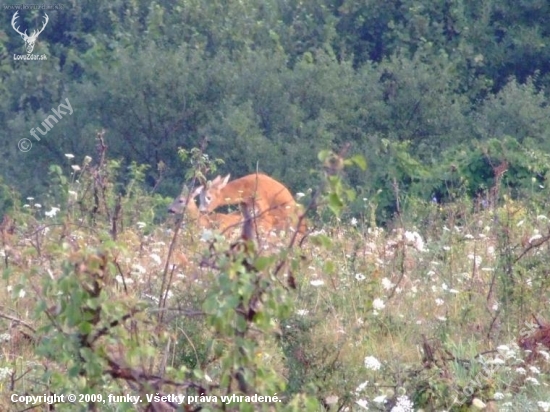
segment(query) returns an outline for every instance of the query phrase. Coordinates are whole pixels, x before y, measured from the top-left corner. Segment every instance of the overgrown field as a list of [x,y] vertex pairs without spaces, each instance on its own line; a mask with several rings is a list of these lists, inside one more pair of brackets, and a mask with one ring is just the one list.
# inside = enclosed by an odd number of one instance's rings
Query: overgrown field
[[[375,204],[364,198],[364,214],[353,217],[334,212],[336,184],[325,186],[326,195],[307,216],[316,226],[300,248],[291,234],[267,242],[262,235],[255,244],[238,242],[239,231],[228,239],[197,227],[195,222],[170,218],[156,224],[154,216],[172,200],[141,192],[137,183],[142,177],[137,166],[122,192],[112,181],[117,162],[91,167],[87,159],[66,177],[62,168],[52,168],[51,199],[31,199],[5,216],[0,227],[0,262],[3,274],[0,289],[0,410],[21,411],[30,406],[11,402],[13,395],[91,394],[81,404],[57,403],[55,411],[207,410],[460,411],[483,409],[505,411],[550,410],[549,367],[550,326],[546,322],[550,293],[548,241],[550,237],[549,220],[540,201],[509,199],[503,189],[497,205],[483,208],[466,200],[445,205],[430,203],[411,207],[386,228],[377,227],[373,220]],[[271,396],[273,402],[229,402],[221,396]],[[141,404],[113,403],[107,396],[141,395]],[[170,395],[198,396],[195,400],[178,405]]]

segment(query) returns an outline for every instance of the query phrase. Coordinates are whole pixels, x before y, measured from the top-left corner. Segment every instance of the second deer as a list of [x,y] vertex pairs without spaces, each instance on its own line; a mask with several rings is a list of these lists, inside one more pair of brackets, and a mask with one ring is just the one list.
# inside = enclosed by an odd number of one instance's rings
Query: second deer
[[201,213],[195,202],[195,198],[202,190],[204,186],[198,186],[190,195],[188,187],[184,186],[182,193],[168,208],[169,213],[180,214],[186,212],[190,219],[196,220],[200,226],[208,229],[213,228],[218,229],[221,233],[233,226],[237,227],[242,222],[242,215],[238,212],[228,214],[216,213],[205,214]]

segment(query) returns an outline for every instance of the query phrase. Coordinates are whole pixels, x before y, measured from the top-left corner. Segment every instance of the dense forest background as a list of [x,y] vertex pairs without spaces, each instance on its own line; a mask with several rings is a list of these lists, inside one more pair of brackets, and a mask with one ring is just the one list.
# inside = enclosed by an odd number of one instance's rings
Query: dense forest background
[[[508,165],[503,180],[514,197],[526,190],[544,191],[550,148],[550,108],[548,103],[550,79],[550,2],[542,0],[519,1],[403,0],[260,0],[221,1],[173,0],[156,1],[136,0],[65,1],[61,10],[46,10],[50,22],[39,37],[33,53],[47,55],[47,61],[14,61],[13,53],[24,54],[24,43],[10,25],[15,9],[2,9],[0,32],[0,172],[0,211],[7,206],[8,184],[22,196],[39,198],[48,191],[49,165],[66,163],[65,154],[95,156],[95,132],[105,128],[111,157],[123,159],[124,166],[132,162],[149,165],[146,183],[168,197],[178,194],[183,178],[183,166],[176,149],[203,146],[210,157],[226,160],[218,172],[241,176],[258,168],[282,181],[296,193],[316,184],[315,167],[319,150],[338,150],[350,143],[349,153],[364,155],[368,169],[349,172],[346,179],[359,193],[358,202],[365,198],[377,203],[378,217],[383,222],[412,200],[445,202],[459,196],[484,197],[493,185],[501,165]],[[67,98],[75,112],[65,116],[38,142],[29,134]],[[20,10],[18,23],[29,32],[42,25],[44,10]],[[33,150],[21,152],[16,144],[23,138],[30,138]],[[166,165],[163,179],[158,183],[160,162]],[[7,2],[8,6],[22,3],[18,0]]]

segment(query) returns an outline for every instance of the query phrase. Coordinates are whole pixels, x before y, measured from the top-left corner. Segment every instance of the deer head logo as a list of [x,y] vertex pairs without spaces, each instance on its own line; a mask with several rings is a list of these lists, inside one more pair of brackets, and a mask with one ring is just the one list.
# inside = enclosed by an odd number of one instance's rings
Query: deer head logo
[[26,50],[28,54],[32,53],[37,39],[39,35],[44,29],[48,23],[49,19],[48,15],[44,12],[44,22],[42,28],[39,30],[34,30],[30,36],[26,34],[27,30],[26,29],[24,33],[19,30],[19,26],[15,27],[18,16],[18,11],[16,11],[12,19],[11,23],[13,28],[17,33],[21,35],[21,36],[25,42],[26,46]]

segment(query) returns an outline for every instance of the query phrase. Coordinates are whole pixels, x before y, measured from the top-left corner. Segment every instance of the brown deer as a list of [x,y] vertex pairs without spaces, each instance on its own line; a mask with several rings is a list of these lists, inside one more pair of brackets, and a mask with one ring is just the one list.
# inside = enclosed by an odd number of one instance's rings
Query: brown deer
[[[287,230],[298,222],[299,208],[290,192],[283,184],[264,174],[254,173],[229,182],[230,174],[223,178],[217,176],[205,189],[200,192],[200,211],[207,212],[212,212],[219,206],[245,203],[259,224],[278,230]],[[306,231],[306,223],[302,220],[298,231],[303,235]]]

